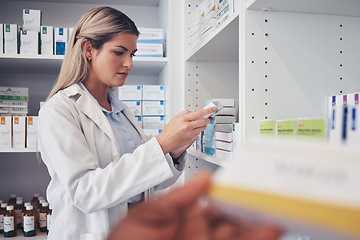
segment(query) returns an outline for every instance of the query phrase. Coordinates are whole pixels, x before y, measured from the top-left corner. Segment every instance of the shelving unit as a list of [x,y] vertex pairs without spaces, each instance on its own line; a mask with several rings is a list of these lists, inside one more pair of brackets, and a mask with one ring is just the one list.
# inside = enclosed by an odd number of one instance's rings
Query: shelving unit
[[[209,39],[193,50],[187,50],[184,60],[185,64],[185,107],[198,111],[203,105],[203,100],[220,97],[233,97],[239,99],[240,144],[244,144],[251,139],[258,137],[259,121],[265,119],[287,119],[304,117],[319,118],[327,118],[327,102],[328,96],[354,92],[360,90],[360,75],[357,58],[360,53],[360,48],[356,39],[360,38],[360,32],[358,27],[360,23],[360,2],[349,0],[344,1],[336,0],[327,1],[323,0],[310,1],[280,0],[247,0],[237,2],[239,13],[231,18],[224,26],[212,33]],[[207,168],[216,168],[222,165],[215,158],[190,150],[192,157],[188,176],[194,175],[204,167],[199,167],[199,162]],[[184,0],[185,30],[192,21],[192,15],[201,0]],[[188,45],[186,39],[183,45]]]
[[[166,46],[166,56],[162,58],[154,58],[134,57],[134,66],[127,80],[127,84],[162,84],[166,86],[167,107],[166,118],[171,119],[174,109],[183,109],[183,106],[172,108],[173,103],[172,98],[174,89],[178,89],[179,83],[172,84],[178,77],[177,71],[172,65],[177,63],[172,57],[180,50],[172,48],[173,24],[170,12],[173,10],[170,1],[164,0],[109,0],[104,2],[99,0],[50,0],[16,1],[4,0],[0,12],[0,23],[15,23],[22,26],[22,9],[41,9],[43,25],[59,27],[73,27],[83,13],[97,6],[106,5],[119,9],[132,18],[138,27],[161,28],[165,31]],[[44,56],[40,55],[30,56],[17,54],[10,56],[0,55],[0,86],[29,87],[29,115],[36,116],[39,110],[39,102],[45,100],[57,77],[64,56]],[[2,166],[0,172],[0,180],[8,183],[1,189],[0,198],[6,202],[10,194],[15,193],[26,200],[31,198],[33,193],[39,193],[44,196],[47,185],[50,179],[45,165],[39,160],[35,149],[12,149],[0,149],[0,155]],[[46,236],[38,236],[32,239],[46,239]],[[19,236],[14,239],[24,239]]]

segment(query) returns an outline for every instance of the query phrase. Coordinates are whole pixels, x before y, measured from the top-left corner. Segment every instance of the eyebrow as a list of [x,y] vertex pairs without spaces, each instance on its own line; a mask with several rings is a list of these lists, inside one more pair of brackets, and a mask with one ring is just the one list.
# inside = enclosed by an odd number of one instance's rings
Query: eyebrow
[[[129,51],[126,47],[119,45],[121,46],[117,46],[115,47],[120,47],[121,48],[125,51]],[[138,50],[136,49],[132,52],[136,52]]]

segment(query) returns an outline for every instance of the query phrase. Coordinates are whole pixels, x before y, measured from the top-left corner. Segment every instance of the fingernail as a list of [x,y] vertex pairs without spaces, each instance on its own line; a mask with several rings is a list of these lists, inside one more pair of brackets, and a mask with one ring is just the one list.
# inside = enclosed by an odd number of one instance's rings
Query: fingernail
[[212,107],[212,110],[215,111],[217,110],[217,107]]

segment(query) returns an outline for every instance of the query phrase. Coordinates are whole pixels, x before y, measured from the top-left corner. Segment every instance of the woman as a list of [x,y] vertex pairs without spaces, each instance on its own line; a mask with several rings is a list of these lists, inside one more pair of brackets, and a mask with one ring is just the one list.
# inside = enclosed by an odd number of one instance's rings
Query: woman
[[46,102],[39,112],[39,148],[43,160],[47,166],[51,179],[47,191],[47,198],[53,211],[48,239],[99,239],[104,238],[113,224],[127,213],[128,204],[150,198],[156,188],[165,188],[174,183],[184,169],[186,150],[211,120],[203,117],[217,109],[206,109],[196,112],[185,111],[174,117],[164,129],[162,133],[155,138],[146,137],[128,108],[118,100],[113,89],[123,85],[133,65],[132,58],[136,51],[136,43],[139,33],[134,23],[126,15],[115,9],[107,7],[99,7],[86,12],[76,25],[70,38],[58,79]]

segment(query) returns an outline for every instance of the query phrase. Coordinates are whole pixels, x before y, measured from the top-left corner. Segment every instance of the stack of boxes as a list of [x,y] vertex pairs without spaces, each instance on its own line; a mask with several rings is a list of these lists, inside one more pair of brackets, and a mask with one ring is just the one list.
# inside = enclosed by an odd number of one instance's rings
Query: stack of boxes
[[0,116],[0,148],[36,148],[37,138],[37,123],[38,117],[26,116],[28,117],[22,116]]
[[64,55],[68,41],[68,37],[71,33],[73,28],[61,28],[49,26],[42,26],[42,15],[41,10],[23,9],[23,26],[21,27],[16,24],[0,24],[0,40],[2,40],[0,46],[0,54],[13,55],[19,54],[39,55],[37,54],[46,55]]
[[29,97],[28,92],[28,88],[8,87],[0,87],[0,116],[26,116],[28,112],[28,99]]
[[197,149],[204,152],[209,155],[223,158],[230,159],[235,148],[237,137],[234,137],[234,134],[238,134],[237,132],[239,127],[237,123],[238,109],[238,101],[235,99],[213,99],[205,101],[205,106],[212,102],[216,101],[220,103],[223,107],[223,109],[217,112],[214,117],[213,121],[209,124],[203,134],[198,137],[197,142]]
[[118,92],[119,98],[133,113],[137,118],[140,125],[144,130],[147,135],[151,135],[156,136],[160,133],[165,126],[165,90],[163,85],[125,85],[120,87]]
[[198,46],[202,42],[209,37],[213,30],[224,23],[228,19],[231,14],[235,12],[234,0],[203,0],[196,9],[195,17],[193,21],[189,24],[188,33],[188,43],[190,48],[192,49]]
[[138,28],[138,29],[140,33],[139,37],[137,41],[137,51],[135,55],[137,57],[163,57],[164,55],[164,36],[163,31],[162,29],[154,28]]
[[0,147],[5,148],[26,148],[36,148],[37,124],[37,117],[27,116],[28,110],[28,88],[0,87],[0,116],[1,120],[0,125]]

